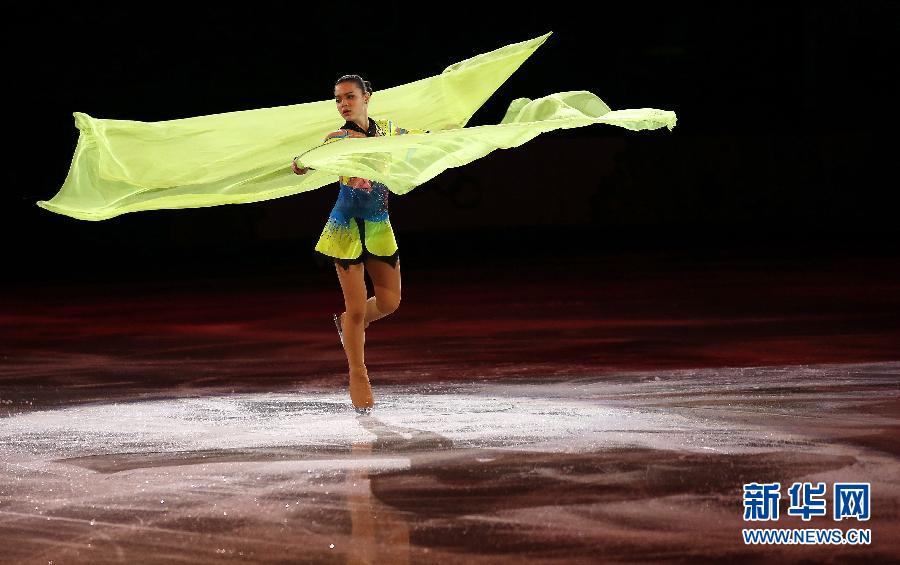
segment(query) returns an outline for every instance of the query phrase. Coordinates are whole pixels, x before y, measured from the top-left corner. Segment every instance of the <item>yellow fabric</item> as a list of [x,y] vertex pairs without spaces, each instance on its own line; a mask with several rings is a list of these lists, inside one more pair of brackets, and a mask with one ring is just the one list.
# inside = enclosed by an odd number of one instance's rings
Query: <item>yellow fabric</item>
[[380,181],[396,194],[404,194],[449,168],[461,166],[486,155],[495,149],[517,147],[544,132],[593,124],[610,124],[633,130],[667,128],[671,131],[676,124],[675,112],[647,108],[612,111],[600,98],[585,90],[552,94],[535,100],[524,98],[514,100],[500,124],[386,138],[350,138],[340,144],[322,145],[299,156],[298,163],[322,171]]
[[[36,203],[47,210],[84,220],[103,220],[128,212],[166,208],[184,208],[254,202],[305,192],[334,182],[336,176],[356,176],[380,181],[400,195],[451,167],[463,165],[495,149],[520,145],[544,131],[603,122],[639,130],[675,125],[675,113],[649,109],[611,111],[591,93],[561,93],[533,101],[514,100],[501,125],[464,128],[475,111],[549,37],[550,33],[450,65],[439,75],[374,93],[368,107],[372,117],[387,116],[404,128],[432,133],[346,140],[342,143],[322,144],[325,135],[340,126],[333,100],[156,122],[98,119],[76,111],[74,118],[80,132],[72,164],[61,190],[50,200]],[[290,170],[291,158],[309,147],[299,162],[317,169],[299,177]]]

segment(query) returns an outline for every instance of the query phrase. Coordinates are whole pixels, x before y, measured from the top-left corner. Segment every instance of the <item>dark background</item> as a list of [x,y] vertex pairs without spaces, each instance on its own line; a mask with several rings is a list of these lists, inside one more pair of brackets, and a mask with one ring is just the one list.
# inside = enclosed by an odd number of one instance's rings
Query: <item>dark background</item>
[[677,112],[676,130],[632,132],[604,125],[548,133],[514,150],[498,151],[461,169],[452,169],[403,197],[391,197],[391,214],[406,269],[471,261],[512,260],[514,265],[533,255],[588,258],[623,252],[726,254],[897,254],[898,228],[895,136],[900,3],[711,3],[655,5],[635,2],[588,7],[583,3],[510,5],[376,2],[372,3],[211,5],[205,10],[174,4],[98,10],[72,7],[6,14],[3,29],[7,105],[5,115],[6,161],[2,168],[6,283],[185,276],[223,276],[263,272],[318,273],[311,251],[336,197],[336,184],[308,193],[253,204],[133,213],[100,222],[79,221],[38,208],[35,201],[52,198],[64,180],[78,138],[71,112],[82,111],[96,117],[154,121],[328,99],[336,76],[359,72],[380,89],[437,74],[454,62],[551,31],[555,33],[474,116],[469,125],[499,123],[510,100],[569,90],[590,90],[615,109],[653,107]]

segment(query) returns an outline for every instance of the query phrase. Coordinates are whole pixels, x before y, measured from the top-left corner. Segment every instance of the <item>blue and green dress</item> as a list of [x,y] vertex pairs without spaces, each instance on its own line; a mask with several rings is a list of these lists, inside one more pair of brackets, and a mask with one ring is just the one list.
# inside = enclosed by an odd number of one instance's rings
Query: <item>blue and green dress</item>
[[[367,256],[384,261],[395,267],[399,256],[399,249],[390,222],[388,211],[388,188],[381,183],[362,178],[341,176],[339,180],[339,191],[337,199],[315,248],[318,257],[328,257],[347,270],[350,264],[362,263]],[[369,127],[365,132],[356,124],[349,121],[337,132],[331,134],[326,138],[325,144],[350,137],[350,131],[356,131],[369,137],[401,135],[411,132],[397,126],[390,120],[376,120],[369,117]]]

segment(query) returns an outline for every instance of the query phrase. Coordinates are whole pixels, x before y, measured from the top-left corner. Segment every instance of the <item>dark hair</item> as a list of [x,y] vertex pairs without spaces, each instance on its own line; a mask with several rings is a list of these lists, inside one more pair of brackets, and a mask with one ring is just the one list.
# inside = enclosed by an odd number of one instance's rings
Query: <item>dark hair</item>
[[359,75],[353,74],[349,75],[345,75],[341,77],[335,82],[335,86],[343,82],[354,82],[360,89],[364,94],[367,93],[371,94],[373,92],[372,87],[370,82],[365,80]]

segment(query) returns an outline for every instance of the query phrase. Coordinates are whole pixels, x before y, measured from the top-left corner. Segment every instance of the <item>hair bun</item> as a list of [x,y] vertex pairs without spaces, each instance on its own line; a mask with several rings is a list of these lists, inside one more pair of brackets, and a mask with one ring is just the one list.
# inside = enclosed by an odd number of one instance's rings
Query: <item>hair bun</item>
[[342,82],[348,81],[352,81],[356,83],[361,89],[365,93],[373,93],[371,83],[359,75],[354,74],[352,75],[345,75],[341,77],[335,82],[335,87]]

